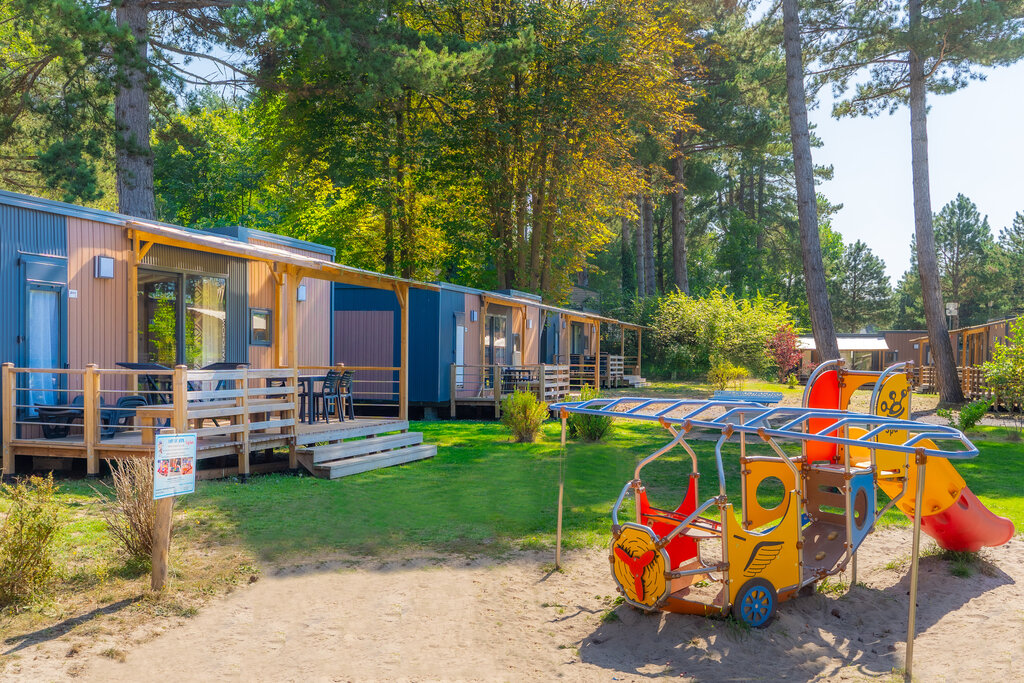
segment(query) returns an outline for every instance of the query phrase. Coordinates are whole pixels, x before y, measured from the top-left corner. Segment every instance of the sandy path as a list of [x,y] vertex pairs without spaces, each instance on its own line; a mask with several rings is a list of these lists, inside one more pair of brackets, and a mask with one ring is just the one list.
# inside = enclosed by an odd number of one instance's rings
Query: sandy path
[[[569,555],[565,574],[542,572],[549,555],[524,554],[505,562],[423,560],[387,563],[371,560],[358,567],[331,565],[302,570],[283,570],[206,607],[198,616],[144,643],[124,646],[128,656],[123,663],[93,654],[71,666],[64,657],[28,654],[11,674],[29,680],[135,681],[144,680],[272,680],[276,681],[395,680],[506,680],[631,681],[666,675],[681,680],[856,680],[889,676],[903,661],[908,582],[906,569],[885,569],[889,560],[909,557],[909,531],[889,528],[873,535],[861,550],[861,585],[841,598],[817,595],[785,603],[770,628],[745,633],[720,621],[673,615],[645,615],[624,607],[616,608],[617,620],[601,621],[613,593],[605,550],[592,550]],[[1018,536],[1005,547],[984,551],[988,564],[969,578],[951,577],[947,563],[934,557],[923,560],[915,674],[922,681],[1016,680],[1024,669],[1024,539]]]

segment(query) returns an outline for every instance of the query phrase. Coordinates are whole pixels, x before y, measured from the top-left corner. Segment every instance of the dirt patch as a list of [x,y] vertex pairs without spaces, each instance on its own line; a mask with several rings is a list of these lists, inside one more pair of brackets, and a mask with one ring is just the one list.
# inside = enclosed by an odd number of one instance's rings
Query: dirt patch
[[[904,663],[910,536],[906,529],[888,529],[874,534],[861,549],[859,583],[848,590],[839,582],[822,592],[783,604],[773,625],[753,632],[724,621],[676,615],[644,614],[614,603],[606,550],[596,549],[569,554],[564,572],[550,572],[550,554],[520,553],[504,561],[428,557],[389,561],[353,559],[266,572],[264,578],[204,608],[199,615],[162,633],[139,629],[129,637],[96,636],[87,653],[72,652],[66,643],[44,643],[19,651],[2,672],[7,680],[446,680],[640,680],[661,676],[685,680],[895,680]],[[1001,548],[987,550],[968,578],[952,576],[950,563],[934,555],[922,560],[915,667],[916,678],[931,681],[1011,680],[1024,666],[1024,541],[1019,536]],[[116,648],[118,657],[103,656],[108,648]]]

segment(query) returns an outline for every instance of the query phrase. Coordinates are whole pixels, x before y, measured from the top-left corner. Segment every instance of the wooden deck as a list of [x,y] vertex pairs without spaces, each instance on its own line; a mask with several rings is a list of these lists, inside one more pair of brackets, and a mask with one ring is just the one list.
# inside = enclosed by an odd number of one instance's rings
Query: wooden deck
[[[3,375],[4,400],[3,449],[4,475],[14,474],[16,457],[40,458],[35,465],[59,467],[61,460],[85,459],[87,474],[98,475],[102,460],[136,457],[153,458],[154,436],[169,425],[178,433],[194,433],[198,436],[197,458],[202,461],[225,457],[227,462],[211,462],[197,474],[202,477],[242,475],[305,465],[317,476],[344,476],[298,461],[299,452],[330,446],[345,455],[373,455],[378,467],[397,463],[400,458],[378,456],[384,451],[397,451],[396,440],[379,437],[408,432],[408,422],[404,419],[364,417],[309,424],[298,421],[298,376],[295,369],[212,371],[190,371],[180,366],[168,375],[172,388],[140,393],[157,394],[158,403],[139,406],[119,415],[112,406],[121,395],[136,393],[125,387],[127,371],[90,368],[82,371],[17,369],[5,363]],[[40,416],[26,416],[33,407],[18,374],[40,373],[64,376],[66,385],[78,384],[82,389],[59,389],[67,394],[76,393],[85,400],[40,424]],[[374,468],[364,464],[353,468],[346,462],[345,474]],[[415,451],[422,457],[433,456],[433,446]],[[349,449],[348,442],[358,439],[367,443]],[[65,394],[58,406],[72,405]],[[402,455],[412,460],[413,449]],[[123,414],[129,415],[121,423],[115,422]],[[380,448],[374,447],[374,439],[380,439]]]

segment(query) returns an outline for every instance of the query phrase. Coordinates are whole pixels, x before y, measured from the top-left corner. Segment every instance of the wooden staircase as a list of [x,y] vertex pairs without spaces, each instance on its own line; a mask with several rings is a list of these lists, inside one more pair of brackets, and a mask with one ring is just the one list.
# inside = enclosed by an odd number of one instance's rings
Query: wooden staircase
[[298,461],[316,477],[334,479],[364,472],[432,457],[436,454],[436,445],[424,444],[422,433],[408,431],[408,421],[384,420],[358,420],[354,423],[339,423],[337,429],[304,434],[299,437]]
[[638,375],[625,375],[623,378],[627,385],[632,388],[642,388],[647,386],[647,381],[645,378]]

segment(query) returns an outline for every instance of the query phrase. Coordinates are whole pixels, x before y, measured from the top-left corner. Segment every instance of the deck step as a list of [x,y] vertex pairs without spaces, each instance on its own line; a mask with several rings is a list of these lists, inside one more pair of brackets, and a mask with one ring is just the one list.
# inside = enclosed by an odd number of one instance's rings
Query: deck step
[[423,440],[423,433],[413,432],[404,432],[380,436],[368,436],[362,439],[341,442],[307,449],[311,454],[313,463],[317,464],[329,461],[334,461],[421,444]]
[[330,443],[358,437],[367,437],[396,432],[406,432],[409,427],[408,421],[400,420],[390,420],[386,421],[376,421],[368,424],[351,427],[345,426],[351,423],[339,423],[339,428],[320,431],[299,432],[296,444],[301,447],[317,443]]
[[437,451],[436,445],[430,444],[422,444],[368,455],[320,463],[313,466],[313,473],[317,476],[322,478],[335,479],[369,471],[433,457]]

